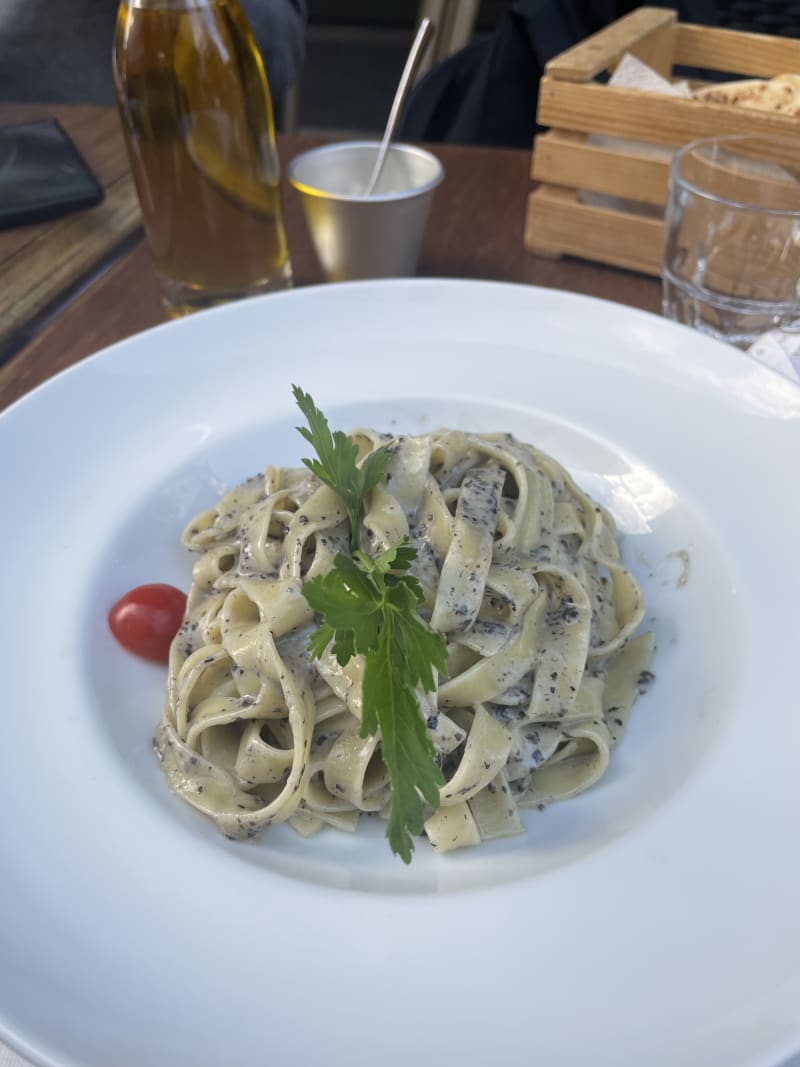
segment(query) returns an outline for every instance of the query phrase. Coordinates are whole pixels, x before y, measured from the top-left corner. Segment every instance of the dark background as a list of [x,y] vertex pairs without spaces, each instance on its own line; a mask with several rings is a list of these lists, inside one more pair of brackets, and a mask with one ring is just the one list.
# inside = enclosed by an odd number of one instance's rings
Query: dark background
[[[373,134],[382,129],[413,33],[418,9],[417,0],[308,0],[305,64],[297,86],[294,122],[301,132],[336,134]],[[59,22],[57,48],[46,37],[48,20],[34,19],[37,0],[0,0],[0,101],[50,101],[110,104],[113,100],[110,66],[96,57],[110,53],[111,41],[105,42],[117,0],[47,0],[51,31],[59,11],[64,19]],[[719,25],[779,35],[800,37],[800,0],[708,0],[715,7]],[[481,0],[475,39],[484,41],[492,35],[510,6],[510,0]],[[633,0],[616,0],[617,15],[639,5]],[[17,31],[27,20],[30,24],[22,45],[17,44]],[[67,12],[83,11],[81,25],[71,25]],[[88,46],[93,33],[103,38],[101,51]],[[677,0],[654,0],[662,6],[680,6]],[[583,6],[591,8],[595,0],[583,0]]]

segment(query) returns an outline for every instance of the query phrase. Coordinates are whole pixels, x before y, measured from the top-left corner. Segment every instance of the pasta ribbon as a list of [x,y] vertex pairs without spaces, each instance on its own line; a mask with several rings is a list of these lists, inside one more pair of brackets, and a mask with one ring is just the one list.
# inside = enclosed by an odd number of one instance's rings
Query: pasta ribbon
[[[621,560],[613,518],[582,491],[556,460],[506,434],[478,435],[451,430],[389,439],[368,429],[353,432],[361,463],[383,444],[391,453],[383,478],[368,492],[359,536],[362,549],[375,555],[407,538],[417,552],[411,568],[426,593],[421,612],[448,643],[448,671],[433,693],[418,692],[418,706],[445,776],[438,811],[427,810],[424,833],[439,852],[523,832],[520,810],[572,797],[593,785],[604,774],[648,673],[654,650],[653,634],[637,634],[645,609],[641,588]],[[182,539],[197,555],[185,619],[171,649],[166,706],[154,743],[172,790],[234,838],[250,837],[271,824],[286,821],[303,837],[327,827],[353,832],[361,815],[385,816],[392,798],[379,735],[361,737],[363,658],[356,656],[342,666],[329,651],[312,661],[307,643],[317,621],[303,594],[304,583],[331,570],[337,554],[351,549],[347,513],[337,494],[306,469],[267,467],[263,475],[248,478],[188,524]]]

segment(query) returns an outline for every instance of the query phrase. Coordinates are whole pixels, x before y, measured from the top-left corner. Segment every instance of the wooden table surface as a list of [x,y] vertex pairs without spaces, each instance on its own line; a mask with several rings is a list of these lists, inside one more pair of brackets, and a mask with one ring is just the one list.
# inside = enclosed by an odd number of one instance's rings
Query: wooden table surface
[[[0,239],[0,410],[60,370],[103,347],[165,320],[154,271],[138,223],[138,212],[115,110],[106,108],[24,105],[0,105],[0,124],[53,115],[63,124],[107,189],[106,202],[96,208],[57,221],[5,231]],[[447,175],[437,191],[420,259],[420,276],[479,278],[542,285],[596,296],[654,311],[660,309],[660,284],[652,278],[577,260],[553,260],[529,254],[522,245],[526,198],[530,188],[530,153],[526,151],[433,145]],[[322,283],[322,274],[308,237],[297,194],[288,185],[284,192],[286,223],[296,285]],[[296,135],[279,136],[279,150],[283,163],[320,140]]]

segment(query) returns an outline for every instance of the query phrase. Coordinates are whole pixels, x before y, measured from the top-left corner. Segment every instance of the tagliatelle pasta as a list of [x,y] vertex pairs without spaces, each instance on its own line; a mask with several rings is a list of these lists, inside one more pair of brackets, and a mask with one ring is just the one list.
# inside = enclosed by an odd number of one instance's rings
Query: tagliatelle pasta
[[[621,562],[612,517],[585,494],[554,459],[506,434],[480,435],[451,430],[392,438],[362,429],[353,434],[362,458],[387,443],[392,453],[385,477],[367,498],[361,533],[362,549],[374,556],[407,538],[418,554],[411,568],[426,593],[421,613],[448,641],[448,671],[434,692],[417,696],[445,778],[439,809],[429,814],[424,830],[440,852],[523,831],[520,809],[574,796],[592,786],[604,773],[654,654],[653,635],[635,633],[644,615],[643,592]],[[331,570],[336,553],[349,553],[350,531],[342,501],[309,470],[271,467],[235,488],[186,527],[184,543],[198,553],[185,620],[171,647],[166,708],[154,742],[174,793],[213,819],[226,835],[243,839],[284,820],[305,837],[327,826],[352,831],[363,814],[385,814],[391,799],[379,736],[360,737],[362,659],[358,655],[341,667],[330,652],[313,661],[306,646],[318,622],[303,595],[303,583]]]

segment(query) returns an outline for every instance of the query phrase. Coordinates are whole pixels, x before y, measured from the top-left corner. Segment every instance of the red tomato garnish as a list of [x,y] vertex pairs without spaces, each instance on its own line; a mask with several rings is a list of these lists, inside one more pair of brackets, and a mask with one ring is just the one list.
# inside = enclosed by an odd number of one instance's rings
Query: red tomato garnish
[[166,584],[147,584],[135,588],[124,595],[110,610],[108,620],[111,631],[120,644],[129,651],[148,659],[164,662],[168,660],[170,645],[182,622],[186,607],[187,597],[181,590]]

